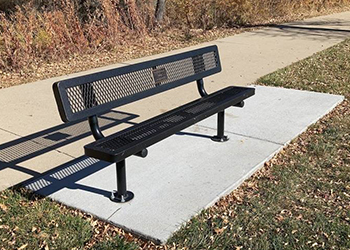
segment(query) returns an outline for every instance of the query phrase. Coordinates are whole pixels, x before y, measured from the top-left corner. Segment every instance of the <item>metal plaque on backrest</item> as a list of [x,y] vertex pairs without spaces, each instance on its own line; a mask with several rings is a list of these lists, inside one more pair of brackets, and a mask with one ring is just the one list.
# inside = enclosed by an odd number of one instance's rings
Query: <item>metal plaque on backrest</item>
[[162,83],[160,82],[167,81],[169,79],[167,73],[166,68],[164,67],[160,68],[157,68],[152,70],[153,77],[155,82],[155,85],[158,86]]

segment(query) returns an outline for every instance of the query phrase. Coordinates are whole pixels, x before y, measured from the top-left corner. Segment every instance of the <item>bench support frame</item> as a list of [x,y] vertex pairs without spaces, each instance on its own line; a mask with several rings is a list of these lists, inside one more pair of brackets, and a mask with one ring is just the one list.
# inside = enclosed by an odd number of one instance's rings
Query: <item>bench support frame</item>
[[[224,123],[225,115],[224,110],[218,113],[217,130],[217,135],[211,137],[212,141],[219,142],[225,142],[229,140],[228,136],[225,136],[224,133]],[[203,79],[199,79],[198,81],[197,79],[197,86],[199,93],[201,97],[204,97],[208,95],[205,89]],[[240,105],[239,103],[238,105]],[[242,105],[243,107],[243,104]]]
[[133,199],[134,195],[131,191],[127,191],[126,178],[126,168],[125,159],[121,161],[116,163],[117,190],[113,190],[110,197],[111,201],[113,201],[119,203],[124,203],[129,201]]
[[98,122],[98,118],[95,114],[95,116],[92,116],[88,117],[88,119],[91,131],[93,136],[95,140],[100,140],[98,139],[104,138],[104,136],[99,126]]
[[[116,164],[117,190],[112,191],[110,199],[115,202],[123,203],[131,200],[135,196],[132,192],[127,190],[126,179],[126,158],[132,155],[140,157],[146,157],[148,153],[147,148],[170,135],[212,115],[217,114],[217,135],[213,136],[212,140],[218,142],[226,142],[229,138],[224,135],[225,109],[232,105],[236,107],[243,107],[243,100],[253,95],[255,91],[251,88],[240,89],[235,87],[228,87],[214,93],[213,98],[206,91],[203,79],[221,71],[221,65],[217,46],[207,47],[162,58],[118,68],[64,80],[54,83],[53,88],[60,115],[64,122],[74,121],[88,118],[89,125],[93,136],[97,142],[85,146],[85,155]],[[129,145],[127,139],[125,145],[119,151],[112,147],[102,145],[109,140],[113,140],[124,133],[109,136],[105,139],[98,122],[98,115],[103,114],[113,109],[189,83],[196,81],[198,92],[201,98],[176,109],[155,119],[162,119],[182,111],[187,112],[182,121],[176,119],[172,122],[158,121],[167,125],[166,129],[161,128],[158,134],[145,135],[144,140],[137,142],[133,137],[127,136],[133,143]],[[182,69],[192,73],[183,75],[182,72],[170,73]],[[151,120],[149,125],[158,128],[155,120]],[[213,105],[208,106],[202,105],[210,102],[211,99]],[[233,95],[231,99],[224,94]],[[191,110],[192,106],[196,111]]]
[[198,81],[197,79],[197,86],[199,93],[201,97],[204,97],[208,95],[204,87],[204,83],[203,79],[199,79]]
[[229,140],[229,137],[224,135],[224,128],[225,116],[225,112],[224,110],[218,113],[217,124],[217,135],[216,135],[212,137],[211,136],[211,140],[217,142],[225,142]]
[[[116,163],[117,188],[117,190],[112,190],[110,199],[115,202],[120,203],[124,203],[134,198],[134,194],[130,191],[127,191],[126,184],[126,172],[125,168],[126,166],[125,160]],[[97,140],[104,138],[104,136],[99,126],[98,119],[97,115],[88,117],[88,120],[93,137]],[[144,149],[134,155],[137,156],[144,158],[146,157],[148,153],[148,149]]]

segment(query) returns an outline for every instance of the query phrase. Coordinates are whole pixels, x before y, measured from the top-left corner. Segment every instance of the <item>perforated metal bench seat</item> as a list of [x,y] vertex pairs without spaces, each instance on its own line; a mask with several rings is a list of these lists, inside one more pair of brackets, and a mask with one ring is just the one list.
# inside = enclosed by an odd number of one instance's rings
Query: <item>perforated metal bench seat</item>
[[233,87],[229,87],[182,106],[122,131],[94,142],[85,146],[85,154],[92,157],[111,162],[118,162],[132,155],[137,153],[151,145],[152,145],[204,119],[244,100],[254,94],[254,89],[250,88]]

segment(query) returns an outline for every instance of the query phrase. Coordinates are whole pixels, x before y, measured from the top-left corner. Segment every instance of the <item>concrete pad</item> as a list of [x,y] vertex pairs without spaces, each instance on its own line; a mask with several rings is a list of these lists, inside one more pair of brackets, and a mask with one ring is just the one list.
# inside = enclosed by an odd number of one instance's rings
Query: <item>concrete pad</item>
[[27,184],[28,188],[68,205],[85,211],[127,230],[158,242],[163,243],[190,218],[203,209],[211,205],[224,195],[230,192],[238,186],[258,169],[287,143],[314,122],[327,113],[338,103],[342,101],[344,97],[318,93],[278,88],[257,86],[256,95],[246,101],[246,107],[242,109],[232,107],[226,110],[226,132],[230,139],[227,143],[216,143],[208,139],[217,132],[215,115],[148,148],[149,156],[144,159],[133,157],[127,158],[127,173],[128,189],[135,193],[135,199],[125,204],[119,204],[108,201],[109,192],[116,187],[115,166],[84,157],[70,162],[63,166]]
[[[223,194],[235,188],[241,182],[242,178],[246,178],[267,159],[280,149],[281,145],[233,135],[227,144],[218,144],[211,141],[208,137],[215,134],[215,130],[195,126],[184,131],[184,134],[175,135],[149,148],[149,156],[144,159],[132,157],[127,160],[128,188],[135,193],[135,199],[128,203],[120,205],[112,202],[106,197],[112,189],[116,189],[115,170],[115,164],[108,167],[95,166],[79,169],[81,175],[85,176],[88,170],[89,175],[77,181],[74,177],[76,165],[85,165],[84,161],[94,161],[90,158],[76,162],[47,175],[26,186],[35,190],[40,194],[46,195],[69,206],[78,208],[126,229],[158,242],[165,242],[173,232],[203,208],[211,204]],[[68,173],[67,177],[56,180],[60,172]],[[195,161],[193,155],[198,155]],[[45,188],[40,188],[41,184]]]
[[[53,199],[73,207],[78,207],[82,210],[93,214],[102,219],[107,219],[106,214],[111,215],[117,209],[117,205],[111,203],[108,197],[110,193],[108,191],[113,181],[114,172],[106,181],[106,178],[100,179],[100,183],[96,185],[86,185],[82,180],[92,178],[96,182],[96,178],[101,169],[102,169],[110,165],[92,158],[80,157],[79,158],[68,162],[53,171],[51,171],[44,176],[30,183],[27,187],[34,191],[46,196],[48,195]],[[84,202],[84,207],[80,208],[82,202]]]
[[[256,91],[255,96],[247,100],[244,109],[237,108],[232,112],[226,112],[226,125],[225,129],[231,133],[284,145],[303,132],[309,125],[314,123],[323,116],[344,100],[343,96],[313,92],[262,86],[253,86]],[[216,122],[216,117],[211,117],[201,122],[201,126],[210,127]]]

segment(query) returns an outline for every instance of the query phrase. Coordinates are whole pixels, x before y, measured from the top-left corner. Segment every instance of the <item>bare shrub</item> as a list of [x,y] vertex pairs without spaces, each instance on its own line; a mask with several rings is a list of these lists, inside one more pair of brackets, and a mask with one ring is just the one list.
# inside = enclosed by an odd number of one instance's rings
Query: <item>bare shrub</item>
[[192,28],[196,28],[209,29],[215,27],[233,27],[252,24],[265,23],[272,19],[295,13],[315,11],[321,11],[325,9],[350,5],[350,0],[264,0],[168,0],[167,11],[168,17],[171,21],[171,25],[182,26],[186,26]]
[[39,63],[46,60],[56,58],[63,58],[76,53],[86,53],[97,50],[109,50],[118,44],[121,34],[129,32],[136,32],[143,35],[147,30],[144,20],[139,12],[140,11],[134,0],[129,0],[124,2],[123,8],[121,8],[119,0],[54,0],[50,1],[42,0],[33,0],[22,6],[17,6],[16,11],[9,15],[1,12],[0,17],[0,70],[20,70],[32,64]]
[[[155,20],[155,0],[16,0],[12,1],[6,0],[0,0],[0,71],[18,71],[54,59],[63,59],[75,54],[82,54],[93,53],[97,51],[110,51],[123,44],[127,43],[131,36],[143,37],[154,28],[155,33],[160,32],[166,28],[185,27],[185,34],[190,34],[189,30],[194,28],[207,30],[217,27],[233,27],[273,22],[274,18],[297,13],[317,11],[346,5],[350,6],[350,0],[214,0],[167,0],[166,16],[161,30]],[[17,7],[13,4],[7,5],[11,3],[18,3]],[[2,8],[8,8],[6,12]]]

